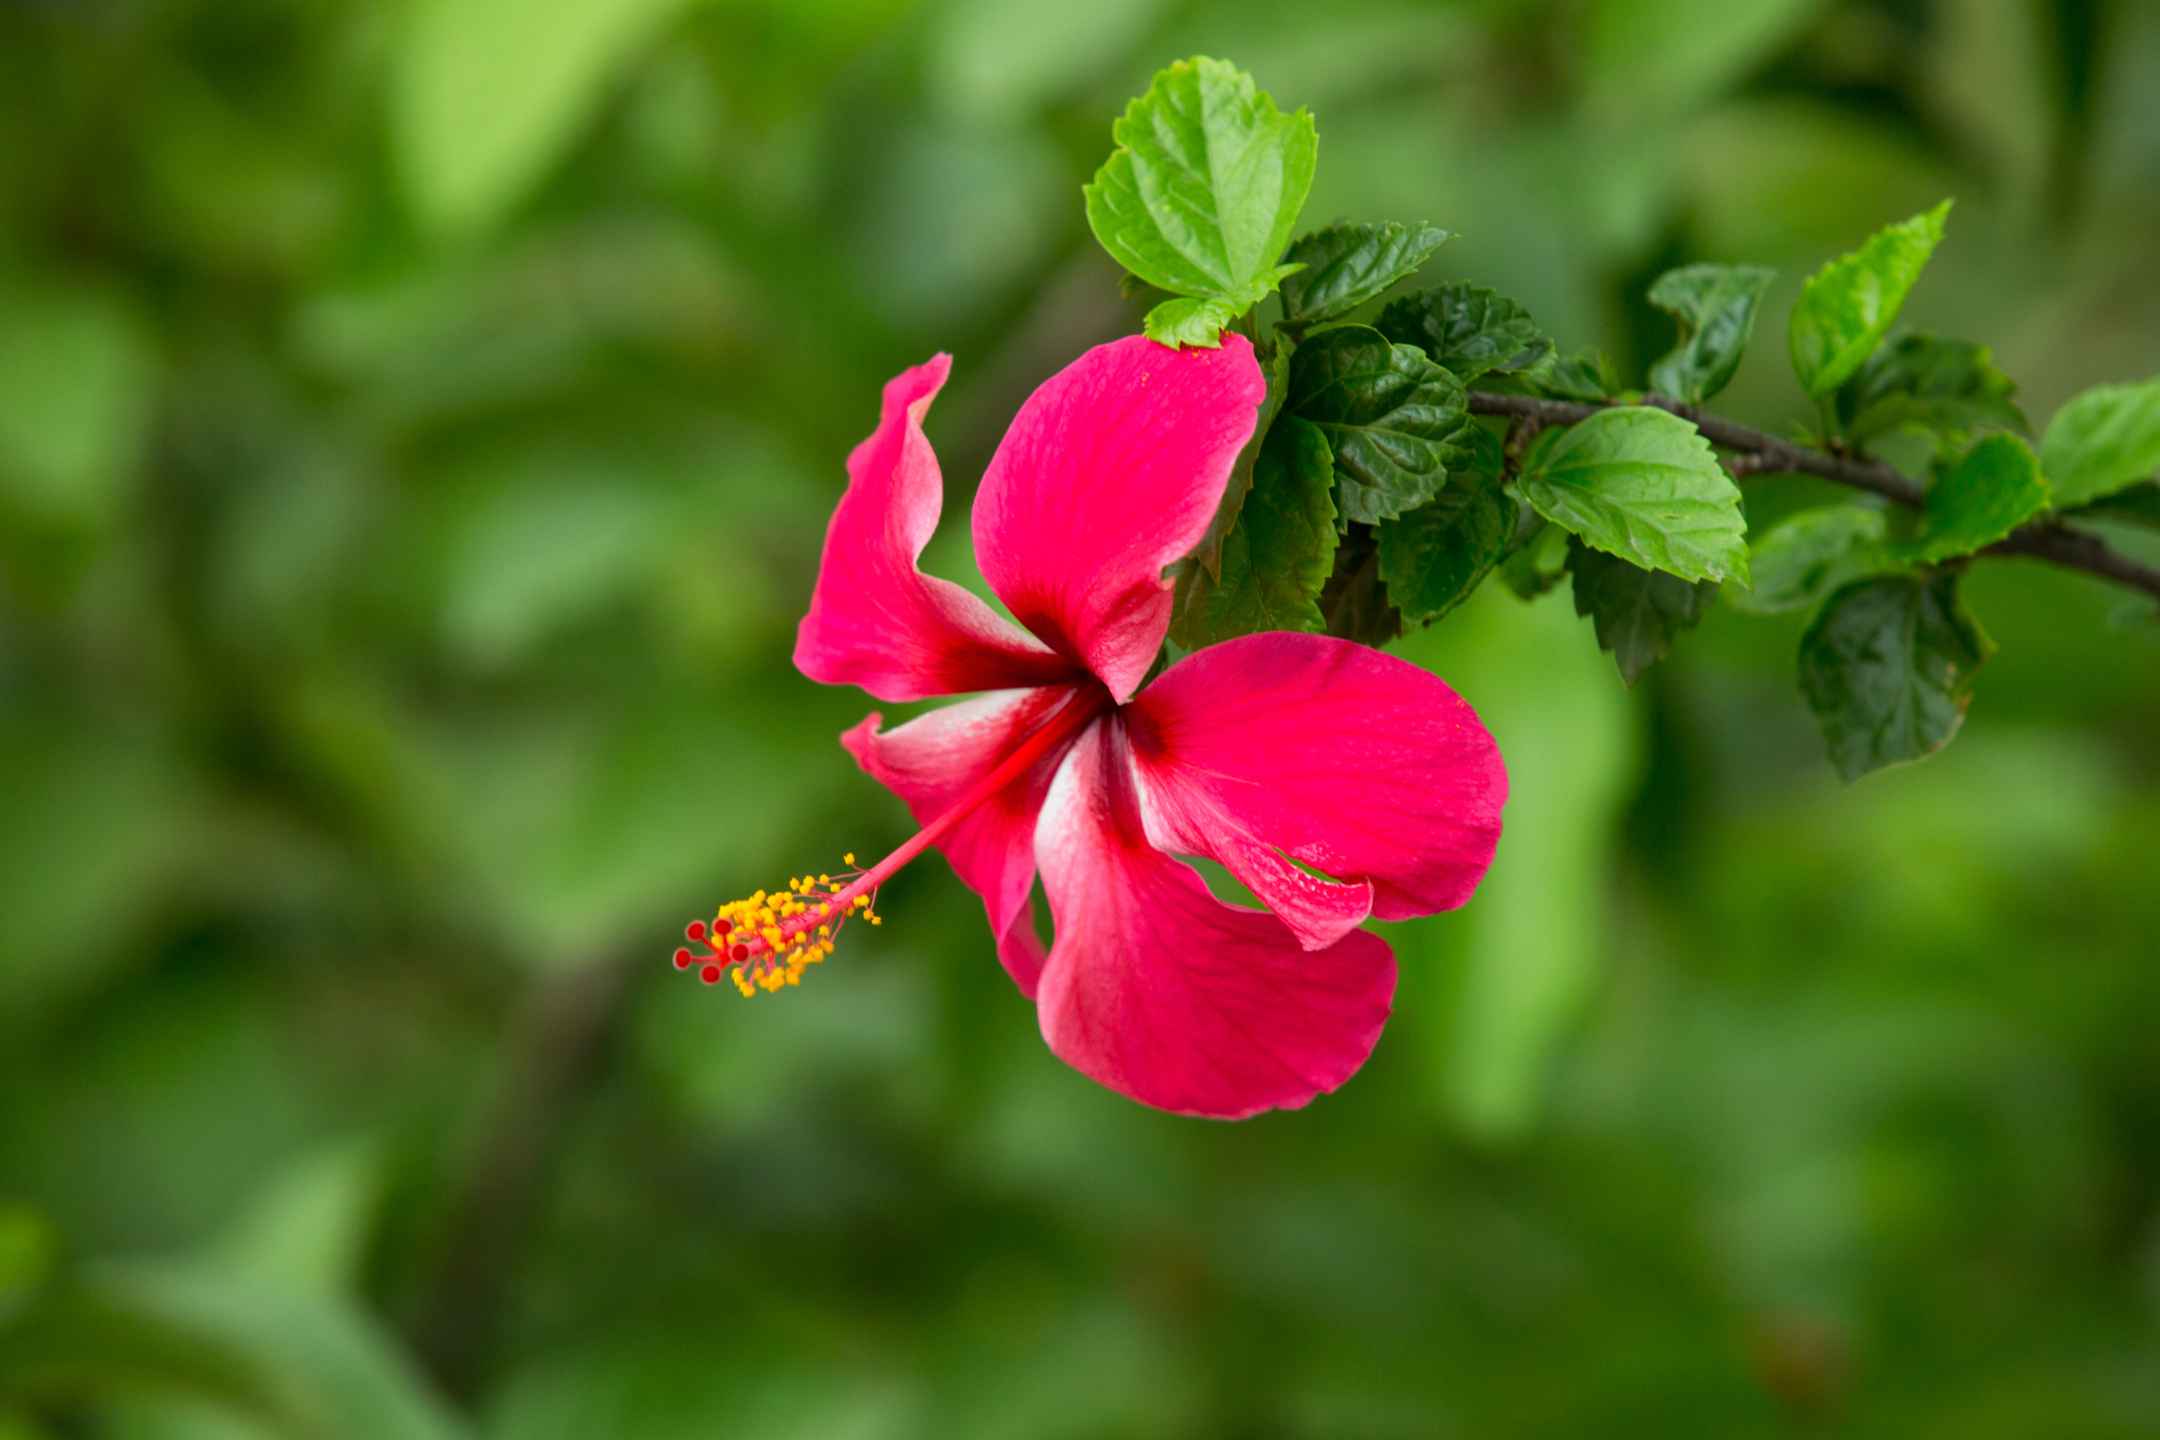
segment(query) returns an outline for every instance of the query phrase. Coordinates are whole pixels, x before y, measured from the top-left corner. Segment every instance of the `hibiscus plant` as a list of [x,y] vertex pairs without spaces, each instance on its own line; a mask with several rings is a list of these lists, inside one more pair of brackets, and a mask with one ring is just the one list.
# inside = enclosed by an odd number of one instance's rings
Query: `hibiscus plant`
[[[1436,914],[1471,898],[1498,845],[1508,781],[1498,748],[1472,707],[1435,675],[1379,649],[1411,626],[1440,622],[1491,576],[1527,599],[1563,582],[1630,685],[1720,596],[1743,613],[1814,612],[1799,649],[1799,686],[1846,778],[1932,754],[1956,734],[1991,642],[1960,599],[1961,574],[1979,557],[2028,557],[2082,570],[2131,590],[2149,624],[2160,573],[2110,546],[2091,523],[2160,524],[2160,380],[2094,389],[2062,406],[2034,446],[2010,381],[1975,343],[1897,329],[1900,309],[1944,235],[1950,202],[1883,230],[1808,279],[1787,323],[1792,370],[1819,417],[1809,433],[1776,437],[1703,412],[1739,367],[1773,272],[1746,264],[1692,263],[1659,277],[1646,297],[1676,320],[1676,344],[1635,387],[1594,353],[1561,348],[1517,301],[1464,281],[1396,294],[1450,239],[1430,223],[1339,223],[1297,232],[1319,149],[1311,115],[1285,112],[1234,65],[1200,57],[1165,69],[1114,125],[1115,150],[1084,191],[1088,224],[1148,303],[1140,334],[1094,347],[1042,383],[1016,415],[976,492],[971,530],[982,575],[1010,615],[916,565],[942,509],[942,478],[924,423],[951,365],[941,354],[889,382],[876,429],[853,450],[794,657],[804,676],[896,702],[968,695],[888,730],[875,712],[841,738],[856,762],[904,802],[923,828],[883,861],[793,877],[691,924],[675,965],[750,996],[798,983],[852,924],[876,924],[879,885],[931,847],[984,902],[996,950],[1058,1056],[1106,1086],[1164,1109],[1228,1118],[1302,1104],[1351,1077],[1374,1048],[1395,992],[1392,950],[1363,923]],[[1851,488],[1852,501],[1795,515],[1751,542],[1740,479],[1770,472],[1807,473]],[[1186,856],[1214,861],[1258,903],[1221,900]],[[1039,881],[1053,933],[1046,945],[1033,895]]]

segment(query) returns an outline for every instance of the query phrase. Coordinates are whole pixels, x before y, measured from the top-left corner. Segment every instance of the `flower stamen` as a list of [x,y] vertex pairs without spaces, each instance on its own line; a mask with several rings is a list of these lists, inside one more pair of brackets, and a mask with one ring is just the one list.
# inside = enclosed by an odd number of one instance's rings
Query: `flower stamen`
[[869,874],[853,868],[854,855],[847,855],[848,870],[790,877],[785,887],[757,891],[719,906],[712,922],[693,920],[684,928],[687,940],[708,947],[703,955],[684,945],[673,953],[677,970],[697,969],[700,979],[709,986],[728,978],[745,998],[799,984],[806,971],[831,956],[848,921],[859,918],[874,926],[883,922],[874,909],[877,883]]

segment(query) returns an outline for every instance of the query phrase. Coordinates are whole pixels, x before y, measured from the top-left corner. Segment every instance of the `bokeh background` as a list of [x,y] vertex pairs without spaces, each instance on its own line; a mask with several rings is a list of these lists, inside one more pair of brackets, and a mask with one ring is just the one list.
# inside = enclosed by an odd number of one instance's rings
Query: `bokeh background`
[[[2017,561],[1977,566],[1970,599],[1999,641],[1964,733],[1938,760],[1841,786],[1795,692],[1791,622],[1716,615],[1631,694],[1560,594],[1528,607],[1499,592],[1399,647],[1464,690],[1502,739],[1517,786],[1498,865],[1467,911],[1392,930],[1405,962],[1396,1018],[1366,1072],[1307,1111],[1228,1127],[1155,1115],[1092,1086],[1048,1056],[965,891],[934,861],[887,888],[888,925],[779,999],[702,991],[667,967],[680,922],[753,885],[901,839],[905,816],[834,744],[869,702],[800,680],[787,661],[825,518],[887,375],[942,348],[957,367],[932,423],[958,511],[1016,402],[1079,348],[1137,324],[1081,215],[1113,114],[1171,57],[1218,53],[1319,117],[1322,162],[1308,217],[1428,219],[1460,233],[1430,269],[1516,294],[1567,344],[1599,343],[1631,374],[1670,340],[1640,292],[1683,259],[1766,261],[1785,275],[1726,410],[1773,428],[1799,421],[1781,320],[1801,275],[1880,225],[1955,194],[1951,235],[1907,316],[1994,345],[2037,421],[2079,387],[2160,367],[2160,7],[2137,0],[1721,0],[1420,4],[1375,0],[7,0],[0,46],[0,1437],[140,1440],[1519,1435],[2102,1437],[2160,1435],[2160,651],[2098,583]],[[1752,490],[1755,524],[1827,493],[1775,479]],[[969,575],[962,526],[930,558]]]

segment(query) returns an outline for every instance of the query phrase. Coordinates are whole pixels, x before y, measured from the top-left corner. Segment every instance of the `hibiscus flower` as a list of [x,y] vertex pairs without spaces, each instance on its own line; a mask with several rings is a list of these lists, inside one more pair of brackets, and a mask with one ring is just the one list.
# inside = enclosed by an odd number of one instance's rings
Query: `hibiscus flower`
[[[1248,341],[1228,333],[1220,348],[1171,350],[1136,336],[1094,348],[1034,391],[1004,436],[976,495],[972,530],[981,571],[1017,626],[965,589],[916,568],[941,512],[942,477],[922,424],[951,364],[943,354],[888,383],[878,429],[852,453],[794,662],[813,681],[856,685],[889,702],[973,694],[886,731],[875,712],[841,738],[863,769],[905,801],[923,829],[883,861],[753,894],[687,930],[710,954],[676,951],[676,964],[752,995],[793,983],[830,954],[844,924],[876,921],[877,886],[933,845],[984,903],[1004,968],[1037,1006],[1042,1033],[1056,1055],[1109,1088],[1161,1109],[1227,1118],[1301,1104],[1349,1079],[1371,1053],[1390,1010],[1397,972],[1389,945],[1360,926],[1460,907],[1487,871],[1498,837],[1507,779],[1495,742],[1470,706],[1430,672],[1362,645],[1313,634],[1259,633],[1191,653],[1141,688],[1168,631],[1174,589],[1164,573],[1203,538],[1266,390]],[[1182,856],[1217,860],[1266,908],[1222,902]],[[1055,938],[1045,947],[1030,894],[1040,878]]]

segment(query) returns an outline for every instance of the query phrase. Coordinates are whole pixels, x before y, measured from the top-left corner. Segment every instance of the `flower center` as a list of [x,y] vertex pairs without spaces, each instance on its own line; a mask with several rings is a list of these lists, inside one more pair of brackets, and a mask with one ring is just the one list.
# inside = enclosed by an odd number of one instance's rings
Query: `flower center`
[[762,890],[719,906],[712,921],[694,920],[685,927],[685,937],[706,952],[678,946],[672,959],[677,970],[695,970],[707,986],[728,978],[745,998],[799,984],[804,972],[832,955],[844,926],[858,918],[875,927],[883,922],[874,909],[877,891],[888,878],[945,836],[955,825],[1047,757],[1059,752],[1110,706],[1107,692],[1095,689],[1075,691],[1002,759],[933,820],[876,865],[858,870],[854,854],[843,856],[844,871],[792,877],[784,889]]

